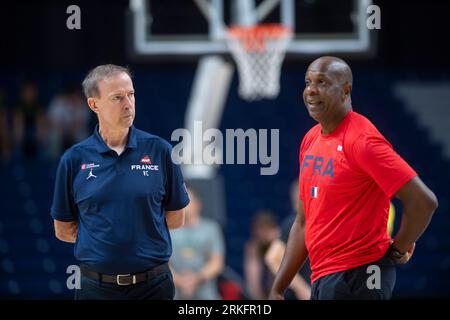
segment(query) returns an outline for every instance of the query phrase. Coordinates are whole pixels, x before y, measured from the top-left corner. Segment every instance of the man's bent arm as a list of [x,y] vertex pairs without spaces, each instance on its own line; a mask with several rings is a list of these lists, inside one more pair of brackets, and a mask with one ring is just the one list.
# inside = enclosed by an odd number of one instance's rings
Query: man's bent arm
[[57,239],[58,239],[65,242],[74,243],[76,242],[78,230],[78,222],[76,221],[71,221],[67,222],[56,220],[54,220],[55,235]]
[[172,211],[166,211],[165,215],[168,228],[171,229],[176,229],[181,227],[184,225],[185,215],[185,210],[183,207],[183,209]]
[[404,252],[410,251],[414,244],[416,242],[426,229],[434,212],[438,206],[438,200],[432,191],[423,183],[419,177],[415,177],[405,184],[395,195],[398,198],[402,201],[403,207],[403,213],[400,228],[395,238],[393,245],[395,249]]
[[303,202],[299,200],[299,205],[297,215],[290,232],[285,252],[280,267],[274,280],[270,295],[270,299],[280,299],[296,274],[306,261],[308,254],[305,243],[305,219],[304,215]]

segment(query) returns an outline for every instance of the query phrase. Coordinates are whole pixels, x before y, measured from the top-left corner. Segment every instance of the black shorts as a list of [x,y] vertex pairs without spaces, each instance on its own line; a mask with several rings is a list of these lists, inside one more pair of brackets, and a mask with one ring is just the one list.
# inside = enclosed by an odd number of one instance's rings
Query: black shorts
[[344,271],[331,274],[321,277],[312,284],[311,293],[311,300],[346,300],[350,299],[363,300],[387,300],[391,299],[396,279],[396,263],[389,257],[389,250],[380,260],[358,267]]

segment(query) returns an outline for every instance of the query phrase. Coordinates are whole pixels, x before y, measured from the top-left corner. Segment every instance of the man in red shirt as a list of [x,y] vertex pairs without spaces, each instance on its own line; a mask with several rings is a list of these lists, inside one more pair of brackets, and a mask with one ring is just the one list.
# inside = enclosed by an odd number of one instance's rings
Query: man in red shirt
[[[298,270],[309,255],[312,272],[311,299],[390,299],[395,283],[395,264],[405,264],[410,260],[417,240],[425,230],[438,203],[434,194],[420,179],[415,171],[395,152],[390,144],[369,120],[351,109],[352,73],[350,67],[341,59],[333,57],[321,57],[310,64],[305,77],[304,102],[310,116],[318,122],[305,136],[301,144],[299,159],[300,164],[299,185],[300,202],[296,218],[291,229],[286,251],[272,288],[270,298],[282,300],[284,292]],[[403,214],[400,228],[393,241],[386,233],[390,199],[394,195],[403,203]]]

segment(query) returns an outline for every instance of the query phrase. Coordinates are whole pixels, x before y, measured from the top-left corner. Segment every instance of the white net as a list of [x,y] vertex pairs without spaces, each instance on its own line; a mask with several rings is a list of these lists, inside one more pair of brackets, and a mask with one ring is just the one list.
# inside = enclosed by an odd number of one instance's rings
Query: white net
[[292,37],[292,33],[289,29],[279,25],[261,25],[253,27],[242,27],[230,28],[227,39],[228,46],[231,53],[236,62],[239,74],[239,95],[244,99],[249,101],[258,100],[265,98],[272,99],[278,96],[280,89],[280,71],[286,50]]

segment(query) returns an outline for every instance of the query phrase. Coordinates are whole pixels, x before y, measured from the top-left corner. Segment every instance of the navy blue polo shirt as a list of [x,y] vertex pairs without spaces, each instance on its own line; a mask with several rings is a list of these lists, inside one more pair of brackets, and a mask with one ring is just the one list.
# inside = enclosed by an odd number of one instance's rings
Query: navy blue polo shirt
[[108,147],[99,134],[97,126],[92,136],[68,149],[62,156],[57,170],[53,203],[51,209],[51,216],[58,221],[78,221],[78,234],[74,249],[76,259],[99,272],[109,274],[134,273],[149,269],[169,260],[172,253],[172,248],[169,231],[165,219],[165,211],[172,211],[184,208],[189,202],[180,168],[171,161],[171,145],[161,138],[131,127],[128,142],[125,151],[120,155]]

